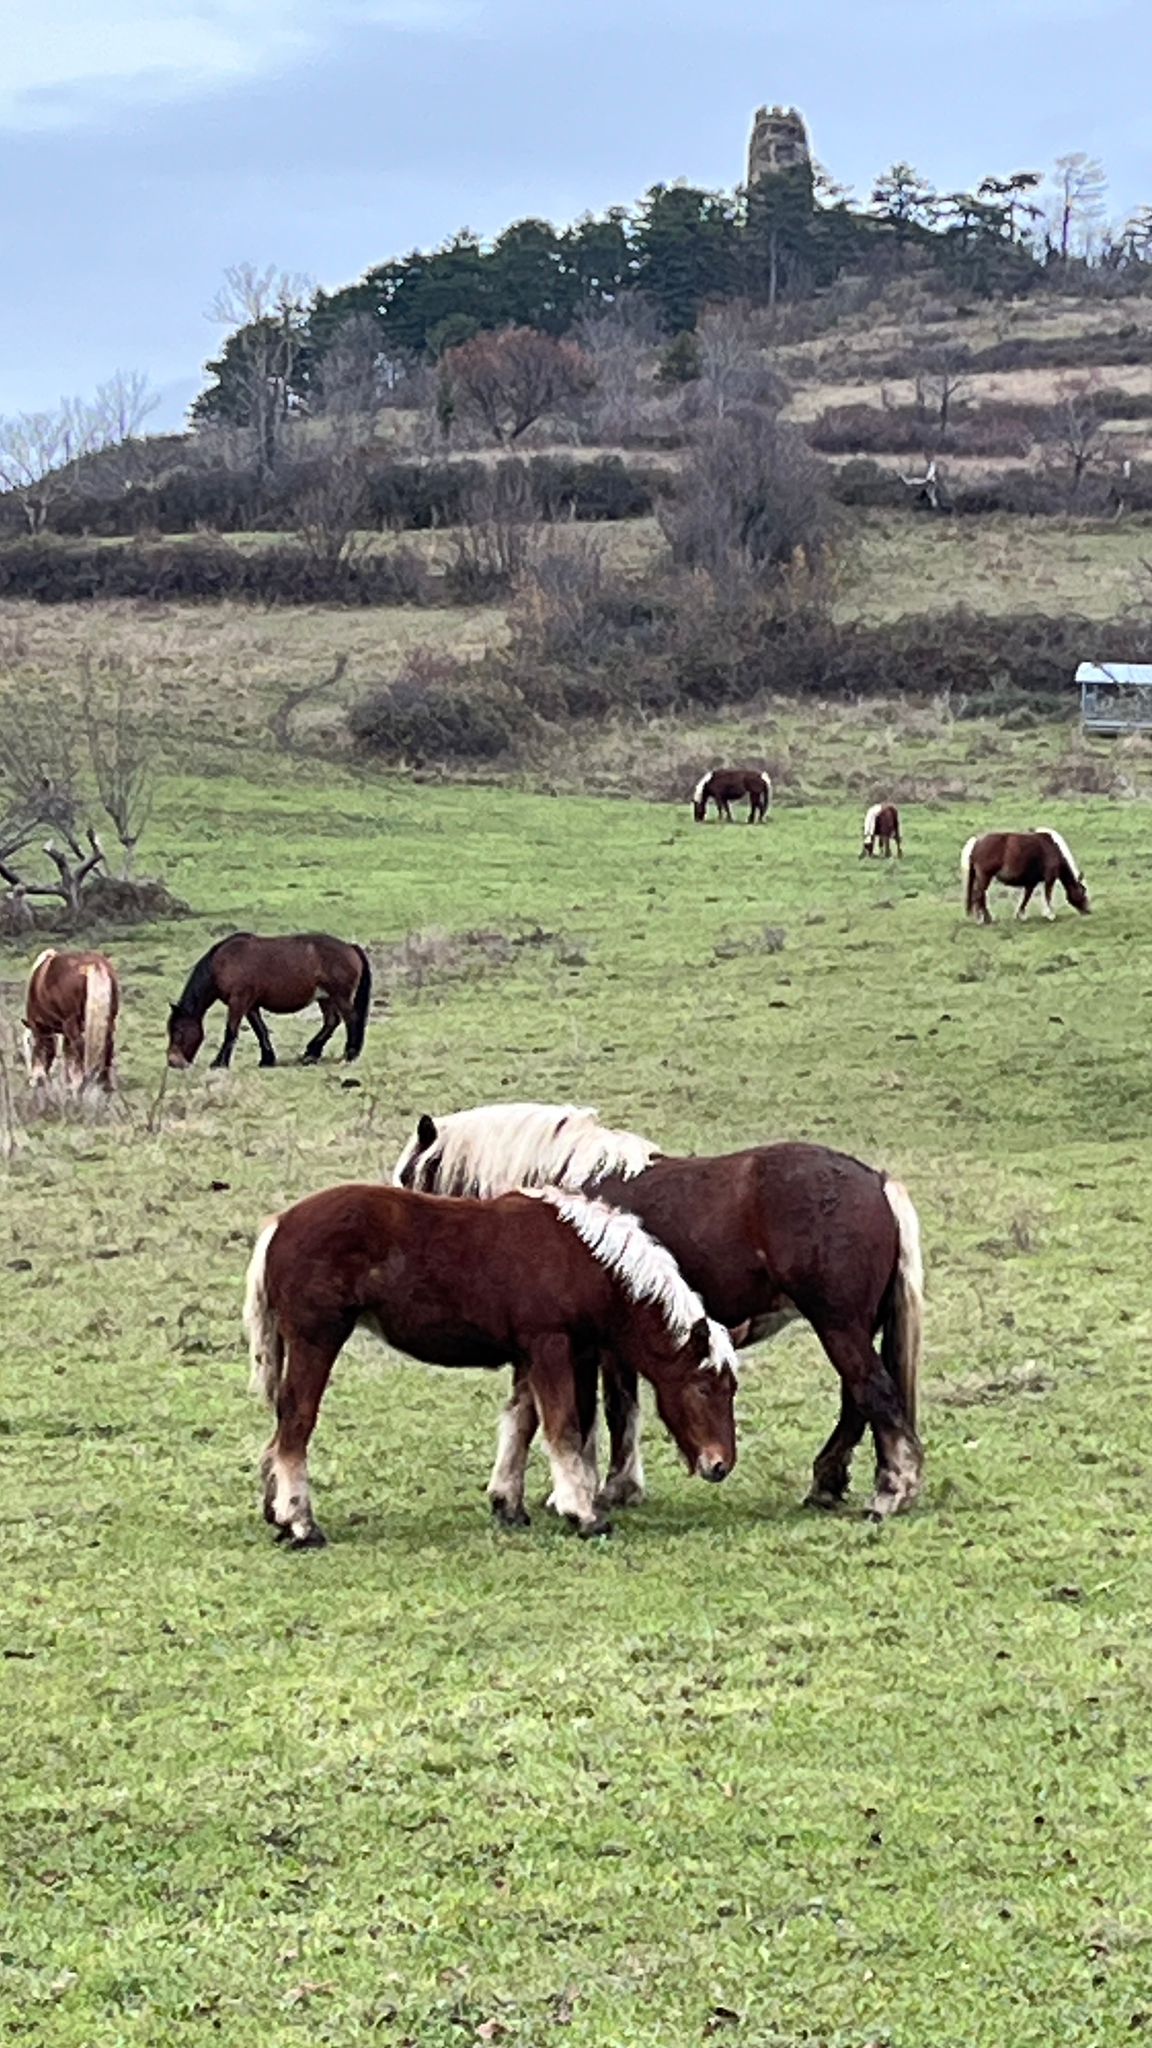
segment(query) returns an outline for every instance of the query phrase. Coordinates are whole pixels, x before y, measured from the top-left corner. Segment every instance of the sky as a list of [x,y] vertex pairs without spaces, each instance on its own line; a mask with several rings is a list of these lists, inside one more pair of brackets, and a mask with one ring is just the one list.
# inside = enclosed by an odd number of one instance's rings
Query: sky
[[117,369],[144,371],[162,396],[152,426],[177,426],[222,335],[207,315],[226,266],[249,259],[339,286],[385,258],[439,242],[465,225],[487,236],[528,213],[560,222],[638,197],[657,180],[730,187],[741,180],[752,112],[762,102],[796,104],[808,120],[816,156],[836,178],[864,196],[878,172],[902,157],[943,189],[969,186],[985,174],[1049,168],[1058,155],[1080,149],[1104,160],[1115,219],[1152,199],[1152,134],[1146,85],[1152,76],[1152,9],[1146,0],[677,0],[36,0],[5,12],[0,85],[0,207],[8,283],[0,300],[0,416],[51,406],[64,394],[86,395]]

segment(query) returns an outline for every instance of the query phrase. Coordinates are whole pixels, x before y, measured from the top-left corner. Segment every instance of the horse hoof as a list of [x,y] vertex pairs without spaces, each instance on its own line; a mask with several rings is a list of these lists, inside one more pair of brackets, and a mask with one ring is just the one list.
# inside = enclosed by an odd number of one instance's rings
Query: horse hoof
[[592,1520],[577,1524],[577,1533],[582,1540],[598,1537],[609,1537],[612,1533],[612,1522],[605,1516],[597,1515]]
[[624,1509],[641,1505],[646,1497],[644,1485],[632,1479],[609,1478],[597,1498],[597,1507],[601,1509],[615,1508]]
[[324,1548],[328,1541],[323,1531],[317,1525],[313,1525],[301,1534],[296,1534],[290,1528],[286,1533],[290,1548],[296,1551]]
[[530,1517],[523,1505],[513,1505],[502,1499],[493,1498],[490,1503],[493,1520],[505,1528],[525,1528],[531,1526]]
[[840,1509],[844,1504],[844,1492],[817,1486],[813,1486],[804,1499],[803,1507],[828,1512]]
[[260,1068],[274,1068],[277,1064],[276,1055],[261,1055],[259,1062]]
[[317,1052],[311,1052],[306,1050],[301,1056],[300,1063],[307,1066],[315,1065],[320,1062],[321,1055]]

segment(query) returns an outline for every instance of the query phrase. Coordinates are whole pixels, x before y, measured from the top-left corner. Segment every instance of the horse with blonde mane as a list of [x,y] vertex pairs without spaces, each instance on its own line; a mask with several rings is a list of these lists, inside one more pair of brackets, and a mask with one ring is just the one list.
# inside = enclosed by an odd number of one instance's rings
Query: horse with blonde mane
[[718,821],[733,822],[730,803],[746,796],[749,802],[748,823],[764,822],[772,806],[772,785],[768,773],[760,770],[715,768],[699,780],[693,791],[693,811],[696,822],[705,822],[709,800],[715,804]]
[[1022,921],[1035,890],[1042,885],[1044,894],[1043,916],[1050,922],[1055,918],[1051,897],[1058,880],[1070,905],[1082,915],[1091,910],[1083,875],[1065,839],[1052,828],[1042,828],[1023,833],[995,832],[968,839],[961,853],[961,869],[966,913],[989,925],[993,920],[986,901],[993,880],[1024,892],[1014,916]]
[[[923,1274],[917,1213],[904,1186],[880,1171],[817,1144],[775,1143],[716,1158],[665,1157],[650,1140],[603,1125],[594,1110],[573,1105],[492,1104],[420,1121],[393,1170],[394,1185],[429,1192],[492,1198],[515,1184],[576,1189],[633,1214],[669,1251],[712,1317],[729,1329],[737,1346],[758,1343],[800,1316],[809,1322],[840,1379],[841,1415],[814,1461],[811,1504],[837,1506],[847,1491],[852,1455],[866,1429],[871,1429],[878,1459],[871,1513],[879,1519],[911,1504],[921,1487],[922,1459],[916,1412],[922,1345]],[[644,1497],[635,1378],[618,1359],[605,1355],[601,1367],[612,1460],[601,1498],[608,1505],[627,1505]],[[531,1406],[514,1387],[501,1436],[525,1462],[536,1422]]]
[[872,857],[877,847],[884,858],[889,858],[894,844],[897,856],[902,858],[902,844],[899,811],[893,803],[872,804],[865,814],[860,858]]
[[31,968],[25,1002],[25,1043],[30,1081],[35,1088],[48,1085],[58,1049],[62,1045],[65,1083],[76,1094],[90,1084],[109,1094],[113,1087],[114,1038],[121,997],[114,966],[103,953],[60,951],[48,948],[41,952]]
[[[726,1477],[737,1457],[733,1411],[736,1359],[727,1332],[709,1319],[668,1253],[631,1217],[595,1201],[549,1189],[486,1201],[446,1199],[356,1183],[309,1196],[264,1226],[248,1268],[244,1316],[255,1382],[276,1411],[277,1427],[264,1457],[265,1518],[297,1548],[324,1542],[313,1516],[306,1451],[335,1359],[359,1322],[409,1356],[440,1366],[513,1367],[518,1398],[540,1422],[551,1461],[554,1505],[584,1535],[607,1533],[595,1462],[596,1368],[605,1349],[652,1383],[659,1413],[693,1473],[716,1483]],[[507,1422],[489,1488],[493,1513],[506,1524],[524,1524],[523,1467]]]

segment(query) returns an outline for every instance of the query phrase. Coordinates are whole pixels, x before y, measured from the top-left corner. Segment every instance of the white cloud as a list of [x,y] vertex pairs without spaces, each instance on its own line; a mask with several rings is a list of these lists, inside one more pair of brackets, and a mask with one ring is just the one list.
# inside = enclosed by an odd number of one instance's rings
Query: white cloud
[[328,0],[326,7],[313,0],[38,0],[5,23],[2,74],[0,78],[0,128],[28,130],[73,127],[106,114],[116,103],[181,99],[298,63],[347,28],[366,25],[412,31],[436,31],[452,28],[468,17],[468,0]]

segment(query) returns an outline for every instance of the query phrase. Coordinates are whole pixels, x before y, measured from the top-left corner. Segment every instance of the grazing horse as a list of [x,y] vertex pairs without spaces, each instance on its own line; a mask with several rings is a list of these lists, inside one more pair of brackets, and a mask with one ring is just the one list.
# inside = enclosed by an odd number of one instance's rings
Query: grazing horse
[[62,1044],[66,1083],[75,1093],[91,1083],[109,1094],[113,1087],[114,1034],[121,996],[113,964],[99,952],[65,952],[48,949],[40,953],[31,970],[25,1002],[26,1049],[32,1086],[47,1085],[60,1040]]
[[303,1063],[316,1063],[341,1022],[345,1028],[345,1061],[355,1061],[363,1048],[373,982],[367,954],[360,946],[322,933],[266,938],[238,932],[217,943],[194,965],[180,998],[169,1012],[167,1065],[179,1069],[190,1067],[204,1040],[204,1012],[217,1001],[227,1005],[227,1028],[212,1067],[228,1068],[240,1027],[247,1019],[259,1043],[261,1066],[275,1066],[276,1056],[261,1010],[283,1015],[300,1011],[318,996],[323,1023],[302,1054]]
[[763,822],[771,809],[772,787],[769,774],[759,770],[715,768],[697,782],[692,799],[695,822],[705,822],[709,800],[715,804],[718,818],[732,823],[731,802],[747,795],[749,802],[748,824]]
[[[450,1200],[355,1183],[305,1198],[263,1228],[249,1264],[244,1314],[255,1381],[276,1412],[277,1426],[264,1459],[265,1517],[298,1547],[324,1542],[312,1516],[306,1452],[332,1365],[361,1320],[393,1347],[428,1364],[514,1368],[518,1393],[542,1427],[551,1462],[555,1505],[585,1535],[606,1533],[595,1464],[596,1366],[604,1347],[653,1384],[658,1411],[692,1471],[714,1482],[726,1477],[737,1457],[733,1413],[736,1361],[726,1330],[711,1322],[669,1255],[634,1219],[601,1203],[549,1189],[487,1202]],[[523,1462],[506,1420],[489,1490],[493,1512],[504,1522],[524,1525]]]
[[[921,1487],[922,1452],[916,1431],[917,1390],[922,1346],[922,1269],[918,1217],[902,1184],[850,1157],[811,1143],[774,1143],[718,1158],[665,1157],[647,1140],[603,1126],[593,1110],[569,1105],[496,1104],[434,1118],[425,1114],[394,1168],[393,1181],[403,1187],[476,1196],[500,1194],[513,1176],[521,1184],[574,1186],[636,1214],[649,1232],[666,1246],[713,1316],[743,1345],[771,1336],[798,1315],[809,1322],[841,1380],[841,1409],[836,1428],[815,1459],[811,1503],[836,1506],[847,1491],[852,1453],[868,1427],[877,1451],[876,1490],[869,1509],[879,1519],[911,1503]],[[634,1377],[617,1360],[605,1359],[603,1376],[612,1458],[603,1500],[622,1506],[643,1497]],[[518,1429],[521,1459],[526,1458],[534,1426],[532,1410],[515,1389],[505,1420],[505,1441]]]
[[987,891],[994,880],[1025,891],[1015,916],[1023,920],[1034,891],[1043,885],[1045,918],[1053,921],[1052,894],[1058,880],[1071,906],[1083,915],[1090,911],[1090,902],[1082,874],[1064,838],[1052,828],[1042,828],[1023,833],[996,832],[969,839],[961,854],[961,874],[964,884],[966,913],[989,925],[993,920],[987,904]]
[[898,857],[902,857],[902,845],[899,812],[895,805],[886,803],[871,806],[866,813],[863,826],[863,840],[860,857],[872,857],[878,843],[883,857],[890,858],[893,842]]

